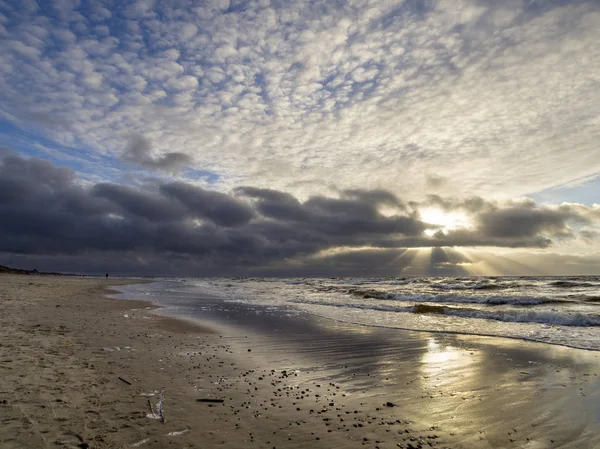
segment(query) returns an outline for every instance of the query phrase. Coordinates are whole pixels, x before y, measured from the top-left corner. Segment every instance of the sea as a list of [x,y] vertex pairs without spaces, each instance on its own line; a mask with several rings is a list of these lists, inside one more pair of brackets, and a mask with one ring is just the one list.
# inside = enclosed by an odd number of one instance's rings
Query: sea
[[[585,276],[581,277],[407,277],[385,278],[156,278],[154,283],[121,287],[124,296],[152,301],[161,306],[167,315],[201,319],[208,309],[235,303],[260,310],[278,310],[286,313],[307,314],[354,325],[444,333],[503,337],[527,340],[588,350],[600,351],[600,277]],[[210,303],[202,300],[211,297]]]

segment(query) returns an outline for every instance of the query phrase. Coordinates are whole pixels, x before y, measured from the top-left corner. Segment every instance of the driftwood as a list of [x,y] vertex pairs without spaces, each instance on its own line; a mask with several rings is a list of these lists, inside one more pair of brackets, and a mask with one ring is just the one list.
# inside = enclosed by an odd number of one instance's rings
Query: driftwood
[[197,402],[210,403],[224,403],[224,400],[222,399],[218,399],[205,398],[201,399],[197,399]]
[[132,385],[132,383],[128,380],[121,376],[118,376],[118,379],[122,381],[128,385]]

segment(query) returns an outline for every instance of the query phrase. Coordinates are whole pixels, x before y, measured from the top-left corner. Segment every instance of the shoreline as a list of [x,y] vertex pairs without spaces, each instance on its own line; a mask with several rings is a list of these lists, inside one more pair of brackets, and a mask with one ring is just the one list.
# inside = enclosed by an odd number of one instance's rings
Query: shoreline
[[[571,349],[596,353],[600,354],[600,349],[589,348],[532,338],[517,336],[491,334],[462,331],[417,329],[406,327],[397,327],[341,320],[330,317],[320,315],[303,309],[302,313],[321,319],[328,320],[337,323],[369,328],[374,328],[431,334],[479,337],[484,337],[494,339],[503,339],[514,340],[529,343],[533,343]],[[202,325],[192,318],[167,313],[165,314],[156,314],[156,316],[169,318],[190,324]],[[151,301],[147,301],[138,299],[112,298],[118,300],[145,301],[157,310],[167,310],[167,306],[158,305]],[[128,293],[118,290],[113,289],[107,293],[108,297],[115,296],[119,296],[126,297]],[[148,280],[142,283],[154,283],[158,281]],[[589,275],[589,277],[598,277]],[[130,284],[125,285],[135,284],[138,282]],[[217,333],[217,330],[212,331]]]
[[[257,349],[252,352],[263,359],[263,364],[273,363],[283,358],[295,363],[301,371],[319,383],[326,379],[335,380],[342,388],[376,407],[390,398],[402,405],[406,416],[444,428],[456,430],[455,447],[574,447],[600,447],[600,424],[597,418],[597,404],[600,399],[600,356],[598,352],[513,338],[421,331],[357,325],[308,314],[289,307],[271,307],[245,303],[225,302],[207,297],[194,297],[194,301],[178,303],[184,306],[173,314],[187,320],[200,317],[199,322],[227,323],[220,330],[229,335],[233,344],[253,344]],[[398,386],[414,385],[398,394]],[[512,437],[515,428],[519,429],[519,438]],[[476,438],[479,431],[484,432],[482,441]],[[462,411],[457,417],[453,410]]]
[[[227,336],[179,319],[156,314],[157,306],[147,301],[109,298],[105,287],[139,283],[139,280],[62,278],[37,278],[2,275],[0,279],[0,304],[7,313],[0,317],[0,447],[11,449],[30,447],[147,448],[180,447],[329,448],[333,447],[408,448],[569,447],[567,438],[594,438],[582,430],[579,437],[569,432],[554,444],[548,436],[526,440],[528,429],[521,425],[517,435],[496,436],[489,427],[479,436],[463,424],[468,415],[451,419],[435,407],[452,403],[447,389],[454,391],[465,414],[482,399],[465,390],[472,387],[459,378],[471,374],[473,360],[489,370],[506,369],[507,362],[469,342],[448,347],[461,357],[444,361],[453,370],[442,372],[436,360],[424,364],[418,357],[427,341],[420,336],[399,343],[399,354],[377,346],[392,334],[384,329],[374,330],[361,337],[352,327],[329,324],[318,337],[300,333],[309,322],[286,334],[274,332],[265,337],[248,328]],[[326,364],[356,363],[373,351],[382,351],[375,371],[357,372],[357,376],[342,375]],[[597,392],[598,378],[579,373],[574,390]],[[502,403],[509,409],[499,415],[499,421],[514,411],[498,389],[490,392],[488,409]],[[149,398],[156,412],[156,399],[164,387],[164,422],[146,417],[150,413]],[[515,372],[518,382],[501,386],[539,393],[525,384],[534,381],[533,371],[547,367],[532,366],[530,380]],[[545,433],[552,420],[540,422],[534,434]],[[381,386],[373,388],[366,386],[381,374]],[[573,372],[561,367],[561,379]],[[316,347],[310,337],[323,338]],[[216,399],[224,402],[198,402],[202,399]],[[561,387],[550,392],[565,396]],[[456,361],[471,361],[463,368]],[[274,315],[273,323],[284,318]]]
[[447,330],[434,330],[418,329],[399,327],[395,327],[373,324],[367,324],[356,322],[339,320],[329,317],[323,317],[317,314],[306,311],[304,313],[320,318],[326,319],[331,321],[359,326],[386,329],[392,329],[402,331],[436,334],[449,335],[464,336],[481,337],[503,339],[515,340],[530,343],[534,343],[584,351],[587,351],[595,353],[600,353],[600,349],[588,348],[542,340],[517,336],[501,335],[469,332],[463,331],[463,332]]
[[[147,302],[111,299],[104,296],[104,286],[136,282],[90,280],[74,278],[38,279],[8,275],[0,277],[0,301],[6,312],[0,319],[1,352],[0,369],[0,446],[7,449],[31,447],[142,448],[182,447],[193,448],[285,447],[289,448],[372,447],[408,447],[412,438],[415,447],[451,447],[442,442],[441,432],[428,430],[399,419],[391,420],[394,409],[379,411],[366,407],[349,411],[331,384],[327,389],[303,383],[302,374],[280,367],[266,367],[254,364],[249,352],[235,353],[228,341],[213,333],[198,333],[198,328],[176,332],[153,314]],[[165,423],[146,417],[150,412],[149,399],[158,410],[155,400],[163,387],[165,394],[164,409]],[[199,399],[220,399],[220,403],[202,403]]]

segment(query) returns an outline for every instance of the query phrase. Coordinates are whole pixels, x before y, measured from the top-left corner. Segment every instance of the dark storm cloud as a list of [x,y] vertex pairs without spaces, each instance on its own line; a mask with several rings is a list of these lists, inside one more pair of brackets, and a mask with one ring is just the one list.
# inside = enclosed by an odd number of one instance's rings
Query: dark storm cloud
[[181,182],[167,184],[160,186],[160,192],[167,197],[176,200],[190,210],[190,212],[200,217],[208,219],[222,226],[240,226],[249,222],[254,215],[253,210],[248,205],[237,200],[225,194],[207,190]]
[[[405,210],[402,201],[386,191],[351,190],[342,192],[340,197],[313,196],[302,201],[285,192],[249,187],[237,188],[232,196],[180,182],[162,184],[158,181],[144,188],[102,183],[84,187],[73,171],[36,159],[25,159],[8,153],[0,161],[0,253],[25,260],[56,260],[68,267],[68,260],[77,265],[61,270],[76,271],[91,266],[101,266],[111,260],[125,272],[169,273],[176,267],[185,266],[187,274],[194,274],[194,269],[213,274],[274,273],[337,273],[360,274],[363,269],[382,274],[388,272],[380,266],[387,260],[395,259],[394,271],[401,266],[411,267],[406,255],[409,248],[433,247],[430,272],[459,264],[460,260],[448,256],[448,247],[480,247],[484,246],[542,248],[552,245],[555,240],[576,237],[568,223],[591,225],[597,221],[597,210],[580,205],[564,205],[552,208],[540,207],[529,201],[500,204],[477,198],[463,200],[432,197],[422,203],[410,203],[411,210]],[[471,227],[444,231],[418,219],[419,208],[434,206],[450,211],[463,211],[469,218]],[[590,238],[593,226],[580,234],[582,238]],[[377,253],[383,258],[377,264],[372,261]]]
[[122,160],[136,164],[148,169],[169,172],[176,172],[187,165],[191,164],[192,160],[188,155],[180,152],[172,152],[166,153],[161,156],[157,157],[152,156],[152,149],[151,142],[143,136],[137,135],[131,137],[129,142],[122,156]]
[[304,229],[323,233],[335,238],[341,236],[358,236],[364,234],[395,234],[416,235],[422,233],[425,228],[423,223],[411,217],[402,216],[384,217],[378,209],[378,205],[394,205],[402,208],[402,203],[391,193],[378,190],[372,191],[353,190],[343,192],[344,198],[330,198],[322,196],[314,196],[302,203],[289,194],[267,189],[260,189],[244,187],[236,189],[237,195],[244,195],[254,199],[256,210],[265,217],[290,222],[295,222]]
[[[571,238],[575,236],[574,231],[570,228],[569,223],[584,225],[598,220],[596,209],[577,204],[565,204],[553,207],[539,206],[532,200],[528,199],[507,202],[501,204],[478,197],[472,197],[464,199],[448,198],[443,198],[437,195],[430,195],[421,206],[433,206],[438,207],[446,212],[461,211],[471,218],[475,226],[475,232],[469,233],[468,238],[478,237],[482,242],[503,241],[508,244],[499,246],[538,246],[524,244],[524,242],[540,242],[539,247],[548,246],[553,242],[547,238],[554,239]],[[455,233],[454,237],[459,238],[459,233]],[[548,237],[542,240],[541,236]]]
[[544,209],[540,210],[529,207],[522,207],[518,206],[510,208],[490,211],[482,213],[479,217],[479,221],[483,235],[495,238],[513,238],[532,237],[541,234],[550,235],[558,238],[571,237],[573,234],[566,224],[568,220],[582,221],[582,219],[576,214],[570,214],[559,211]]
[[234,190],[236,194],[249,197],[255,200],[254,204],[257,211],[265,217],[271,218],[277,220],[292,221],[304,221],[308,218],[306,212],[298,200],[290,194],[269,189],[262,189],[250,187],[241,187]]
[[118,207],[119,212],[128,213],[153,221],[174,221],[183,219],[186,215],[186,211],[184,207],[180,205],[154,193],[141,191],[132,187],[105,183],[101,183],[94,186],[91,190],[91,194],[96,197],[105,199],[113,203]]
[[22,211],[31,209],[40,213],[58,212],[83,216],[106,213],[111,210],[111,205],[104,201],[91,199],[87,191],[75,184],[76,176],[71,170],[64,168],[59,168],[46,161],[35,159],[26,160],[10,154],[1,159],[0,170],[0,206],[11,207]]

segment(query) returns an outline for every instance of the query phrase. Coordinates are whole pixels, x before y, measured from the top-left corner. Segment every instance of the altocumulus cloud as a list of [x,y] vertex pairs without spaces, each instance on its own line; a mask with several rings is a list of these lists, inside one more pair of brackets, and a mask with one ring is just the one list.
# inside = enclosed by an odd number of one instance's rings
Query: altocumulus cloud
[[192,160],[188,155],[178,152],[168,152],[154,158],[152,154],[151,142],[147,139],[139,135],[131,136],[129,143],[121,157],[125,161],[133,163],[149,169],[171,172],[177,172],[183,167],[191,164]]
[[[499,203],[475,197],[462,200],[432,197],[422,202],[405,201],[386,191],[352,190],[339,193],[336,197],[314,196],[302,201],[288,193],[271,189],[240,187],[229,195],[182,182],[156,182],[137,187],[108,183],[86,184],[71,170],[37,159],[25,159],[6,151],[0,160],[0,260],[36,264],[43,268],[77,271],[110,270],[132,273],[215,274],[262,274],[276,272],[280,274],[355,274],[385,264],[388,271],[398,274],[409,263],[401,255],[411,248],[434,247],[432,259],[437,267],[465,262],[457,252],[463,247],[545,248],[563,240],[579,238],[577,228],[581,226],[582,238],[590,239],[600,223],[600,209],[582,205],[538,206],[529,199]],[[430,235],[437,226],[422,221],[420,210],[441,203],[446,209],[463,213],[469,217],[470,226]]]
[[[413,198],[442,189],[460,197],[476,192],[485,197],[511,197],[524,195],[596,174],[600,171],[599,126],[600,106],[600,3],[594,0],[501,1],[475,0],[321,2],[317,1],[125,0],[36,1],[6,0],[0,3],[0,112],[3,121],[54,145],[38,147],[40,153],[53,148],[52,158],[78,157],[77,151],[91,152],[98,160],[121,159],[154,170],[173,172],[190,164],[218,174],[222,192],[241,185],[272,188],[304,196],[319,194],[324,183],[339,189],[381,189]],[[3,138],[6,144],[16,144],[21,138]]]

